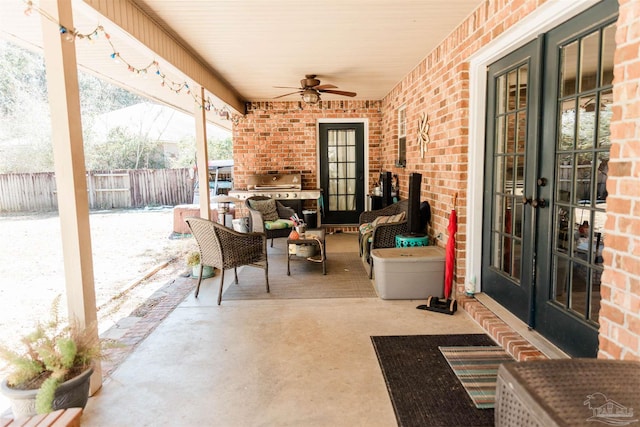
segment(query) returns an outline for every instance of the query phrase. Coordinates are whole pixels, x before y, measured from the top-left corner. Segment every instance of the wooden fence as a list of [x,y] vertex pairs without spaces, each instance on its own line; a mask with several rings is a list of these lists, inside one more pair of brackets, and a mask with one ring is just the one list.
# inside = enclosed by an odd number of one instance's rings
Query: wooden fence
[[[189,168],[177,169],[91,171],[87,173],[87,183],[90,209],[142,208],[148,206],[178,205],[193,202],[193,180],[189,178]],[[0,174],[0,212],[38,212],[57,211],[56,179],[53,172],[40,173]]]

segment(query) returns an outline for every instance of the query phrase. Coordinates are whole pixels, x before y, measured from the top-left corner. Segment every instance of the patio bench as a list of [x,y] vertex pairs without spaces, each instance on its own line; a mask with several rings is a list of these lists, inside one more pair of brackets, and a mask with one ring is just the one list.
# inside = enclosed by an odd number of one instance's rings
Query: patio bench
[[55,411],[47,414],[41,414],[26,418],[15,420],[3,418],[0,419],[0,427],[36,426],[41,427],[79,427],[82,413],[82,408],[70,408]]

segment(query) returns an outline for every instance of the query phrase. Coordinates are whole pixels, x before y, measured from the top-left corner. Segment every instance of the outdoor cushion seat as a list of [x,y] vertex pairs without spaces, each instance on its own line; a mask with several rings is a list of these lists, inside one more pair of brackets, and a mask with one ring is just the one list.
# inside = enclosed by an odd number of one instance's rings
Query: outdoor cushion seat
[[291,220],[285,219],[277,219],[279,220],[271,221],[265,221],[264,224],[266,230],[290,229],[295,227],[295,222]]
[[269,197],[263,196],[253,196],[246,199],[245,205],[249,212],[249,229],[254,232],[261,232],[266,234],[267,239],[271,239],[271,247],[273,247],[273,239],[277,237],[287,237],[290,233],[295,224],[290,218],[296,213],[294,210]]

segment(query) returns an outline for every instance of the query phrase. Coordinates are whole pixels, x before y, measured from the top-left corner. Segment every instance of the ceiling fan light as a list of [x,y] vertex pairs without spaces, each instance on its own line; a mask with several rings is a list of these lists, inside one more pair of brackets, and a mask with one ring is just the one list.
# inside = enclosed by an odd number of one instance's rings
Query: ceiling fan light
[[304,102],[309,104],[313,104],[317,103],[320,99],[319,95],[315,90],[311,89],[305,89],[302,95],[302,98]]

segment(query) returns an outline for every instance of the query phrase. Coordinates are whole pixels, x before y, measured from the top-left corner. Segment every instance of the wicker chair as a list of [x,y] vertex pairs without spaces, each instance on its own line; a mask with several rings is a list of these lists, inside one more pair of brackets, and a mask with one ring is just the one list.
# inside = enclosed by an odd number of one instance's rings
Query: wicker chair
[[[408,224],[406,218],[408,211],[408,200],[402,200],[398,202],[381,209],[362,212],[359,217],[359,225],[370,223],[379,216],[389,216],[396,215],[404,211],[405,213],[405,220],[399,222],[385,223],[379,224],[374,227],[371,236],[371,241],[369,247],[369,253],[366,260],[370,267],[369,274],[369,278],[372,278],[373,268],[373,261],[369,254],[371,250],[378,248],[388,248],[395,247],[395,235],[402,234],[408,232]],[[363,235],[359,233],[359,238],[360,256],[363,256],[363,243],[362,241]]]
[[[262,196],[253,196],[246,199],[245,205],[249,212],[249,230],[256,232],[266,233],[267,239],[271,239],[271,247],[273,247],[273,239],[279,237],[286,237],[291,233],[291,228],[273,229],[266,229],[264,223],[265,221],[261,212],[251,207],[250,201],[259,201],[270,200],[270,197]],[[296,213],[294,210],[281,204],[280,202],[276,201],[276,207],[279,219],[288,219]]]
[[198,244],[201,262],[200,276],[195,293],[197,299],[201,282],[203,265],[207,265],[217,268],[221,271],[221,275],[218,299],[218,305],[221,304],[225,270],[234,267],[235,283],[238,284],[237,267],[246,265],[261,268],[265,270],[266,292],[270,292],[269,286],[266,235],[262,233],[240,233],[215,222],[200,218],[192,217],[185,220]]

